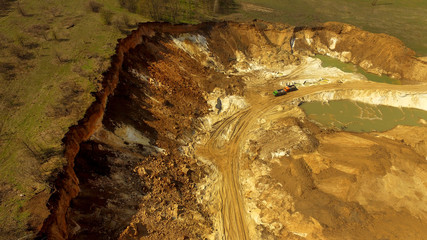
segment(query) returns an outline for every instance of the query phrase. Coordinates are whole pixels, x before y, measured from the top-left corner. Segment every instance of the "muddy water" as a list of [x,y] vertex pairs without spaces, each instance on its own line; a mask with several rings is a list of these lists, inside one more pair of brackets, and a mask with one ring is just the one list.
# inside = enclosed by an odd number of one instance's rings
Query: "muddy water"
[[322,62],[322,67],[335,67],[345,72],[354,73],[359,73],[365,76],[368,80],[376,82],[386,83],[393,84],[401,84],[400,80],[391,78],[387,76],[381,76],[371,73],[366,72],[366,71],[359,67],[353,64],[349,63],[344,63],[334,58],[322,55],[316,55],[316,58],[320,59]]
[[425,125],[425,121],[427,120],[427,111],[411,108],[399,108],[382,105],[375,105],[347,100],[335,100],[327,103],[317,102],[310,102],[302,104],[301,107],[305,112],[309,118],[314,120],[324,126],[331,127],[353,132],[387,131],[398,125],[419,126]]

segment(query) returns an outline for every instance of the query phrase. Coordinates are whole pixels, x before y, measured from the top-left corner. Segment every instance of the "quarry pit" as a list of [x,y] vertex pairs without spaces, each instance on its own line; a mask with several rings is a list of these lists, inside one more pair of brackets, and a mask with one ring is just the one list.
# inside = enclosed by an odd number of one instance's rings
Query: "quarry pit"
[[[95,94],[96,100],[79,123],[70,129],[64,140],[68,165],[56,183],[57,192],[50,198],[51,215],[45,222],[40,235],[56,239],[422,239],[426,236],[427,212],[426,198],[427,190],[427,130],[426,119],[420,119],[416,126],[398,126],[384,132],[347,132],[322,126],[310,120],[299,106],[302,102],[340,100],[345,99],[400,108],[405,107],[427,111],[427,63],[419,58],[398,39],[382,34],[373,34],[346,24],[331,22],[312,28],[255,21],[248,23],[223,22],[194,25],[173,25],[165,23],[143,23],[126,38],[119,41],[109,70],[105,73],[101,91]],[[325,55],[356,65],[371,73],[386,75],[401,81],[401,85],[370,82],[361,74],[344,72],[336,68],[323,68],[316,54]],[[271,92],[288,84],[294,83],[300,90],[275,98]]]

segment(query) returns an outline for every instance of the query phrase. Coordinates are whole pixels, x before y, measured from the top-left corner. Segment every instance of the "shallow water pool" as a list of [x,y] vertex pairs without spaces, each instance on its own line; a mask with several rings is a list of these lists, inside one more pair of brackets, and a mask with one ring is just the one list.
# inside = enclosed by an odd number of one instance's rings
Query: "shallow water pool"
[[427,118],[427,111],[425,111],[413,108],[400,108],[382,105],[375,105],[347,100],[335,100],[324,103],[317,101],[304,103],[300,106],[309,118],[317,122],[321,125],[326,127],[330,127],[347,131],[356,132],[386,131],[391,129],[398,125],[421,126],[426,126]]
[[359,73],[365,76],[368,80],[376,82],[386,83],[393,84],[401,84],[401,81],[398,79],[394,79],[390,77],[383,75],[378,75],[371,73],[367,72],[360,67],[355,65],[351,63],[346,63],[342,62],[339,60],[328,56],[322,55],[316,55],[316,58],[320,59],[322,62],[322,67],[335,67],[345,72],[354,73]]

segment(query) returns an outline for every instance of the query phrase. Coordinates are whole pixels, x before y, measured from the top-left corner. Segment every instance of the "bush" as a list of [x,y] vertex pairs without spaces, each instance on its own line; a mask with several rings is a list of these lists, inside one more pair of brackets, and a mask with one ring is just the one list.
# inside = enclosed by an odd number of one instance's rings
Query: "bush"
[[89,7],[91,11],[96,13],[100,12],[101,8],[102,10],[103,5],[95,1],[91,0],[90,2],[89,0]]
[[60,42],[69,41],[69,37],[68,37],[64,34],[58,29],[55,29],[51,31],[51,33],[53,40]]
[[102,20],[103,19],[105,24],[110,25],[112,24],[112,21],[114,13],[112,11],[106,10],[105,10],[101,11]]
[[61,9],[57,7],[53,7],[49,9],[49,10],[52,15],[52,16],[57,17],[61,17],[62,15],[62,9]]
[[124,24],[128,27],[136,27],[136,24],[134,23],[132,23],[132,21],[130,17],[128,15],[124,14],[122,16],[122,20]]
[[125,35],[129,35],[130,33],[129,29],[128,28],[124,22],[123,23],[123,19],[119,19],[121,18],[117,19],[113,22],[115,27],[123,34]]
[[4,49],[8,48],[10,43],[11,43],[11,40],[9,38],[4,35],[0,33],[0,49]]
[[29,51],[22,46],[17,46],[15,45],[10,48],[11,53],[17,57],[22,60],[30,60],[34,58],[35,57],[33,53]]
[[12,71],[15,68],[14,64],[6,62],[0,62],[0,72]]
[[12,0],[0,0],[0,11],[8,11],[10,7]]
[[21,15],[25,17],[30,16],[23,7],[20,2],[19,0],[17,3],[17,10]]
[[129,10],[130,12],[135,13],[138,9],[138,0],[119,0],[120,6]]
[[36,42],[32,39],[27,36],[21,35],[20,34],[17,38],[17,42],[23,47],[25,48],[32,49],[39,47],[39,43]]
[[42,38],[46,40],[48,40],[48,31],[50,28],[50,26],[46,24],[35,24],[37,25],[33,25],[27,29],[27,32],[33,36],[36,37]]
[[65,54],[57,50],[55,50],[54,53],[56,58],[59,63],[66,63],[71,61],[69,57],[68,59],[67,55],[66,57]]
[[3,77],[4,79],[9,81],[14,79],[16,77],[16,73],[14,72],[15,66],[16,65],[11,63],[5,62],[0,62],[0,73]]

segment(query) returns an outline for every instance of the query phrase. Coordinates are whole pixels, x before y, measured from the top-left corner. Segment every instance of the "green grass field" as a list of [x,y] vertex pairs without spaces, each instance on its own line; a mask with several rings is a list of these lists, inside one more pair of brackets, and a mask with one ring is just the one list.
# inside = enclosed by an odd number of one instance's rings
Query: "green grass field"
[[396,37],[403,41],[407,46],[417,52],[418,56],[427,56],[427,1],[423,0],[378,0],[376,6],[371,6],[372,0],[325,0],[321,1],[311,0],[300,0],[296,1],[286,0],[236,0],[241,4],[248,3],[264,7],[273,9],[273,12],[253,11],[241,11],[238,17],[246,20],[251,19],[261,19],[276,22],[282,22],[297,26],[308,25],[315,25],[322,22],[331,21],[337,21],[352,24],[365,30],[377,33],[385,33]]

